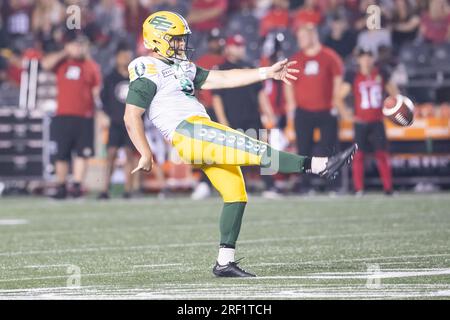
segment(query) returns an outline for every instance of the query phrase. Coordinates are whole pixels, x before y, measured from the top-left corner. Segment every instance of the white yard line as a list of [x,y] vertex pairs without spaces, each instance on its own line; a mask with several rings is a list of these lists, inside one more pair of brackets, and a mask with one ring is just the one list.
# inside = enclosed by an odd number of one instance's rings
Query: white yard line
[[416,271],[412,271],[380,272],[369,273],[365,272],[354,272],[332,273],[321,273],[311,274],[307,276],[265,276],[253,278],[247,278],[254,281],[268,279],[374,279],[397,278],[416,277],[427,276],[450,275],[450,269],[436,269],[432,270],[418,271],[421,269],[416,269]]
[[133,268],[155,268],[166,267],[177,266],[181,266],[185,264],[177,263],[172,263],[170,264],[156,264],[138,265],[134,265]]
[[28,224],[29,222],[28,220],[24,219],[0,219],[0,226],[6,226],[19,225]]
[[[216,245],[216,242],[194,242],[192,243],[175,243],[169,244],[129,246],[117,246],[74,248],[67,249],[47,250],[13,251],[15,252],[0,252],[0,256],[14,256],[25,255],[48,254],[74,253],[87,252],[107,251],[128,250],[141,250],[152,249],[185,247],[204,246]],[[267,238],[245,240],[240,240],[240,243],[261,243],[278,242],[298,240],[306,240],[329,239],[363,237],[385,235],[385,232],[378,232],[376,233],[364,233],[348,234],[326,235],[315,235],[311,236],[289,237]],[[407,232],[416,234],[419,232],[418,231]],[[402,234],[406,234],[406,231]]]
[[[0,279],[0,282],[8,282],[25,281],[46,280],[51,279],[55,279],[66,278],[66,279],[72,275],[70,274],[66,274],[68,275],[54,275],[50,276],[34,277],[23,278],[7,279]],[[102,276],[113,276],[125,274],[131,274],[136,272],[134,271],[125,271],[121,272],[113,272],[107,273],[109,272],[101,273],[83,273],[80,275],[81,277]]]
[[341,287],[336,285],[310,286],[298,285],[294,287],[285,286],[277,288],[269,287],[251,287],[248,281],[244,287],[237,285],[227,285],[225,289],[211,283],[211,288],[202,288],[200,284],[194,284],[189,288],[183,288],[171,286],[158,288],[128,288],[122,289],[111,286],[90,286],[74,288],[66,287],[0,290],[0,299],[225,299],[250,299],[254,298],[291,299],[308,298],[312,299],[323,298],[331,298],[345,299],[352,298],[375,299],[410,298],[417,298],[450,297],[450,285],[421,284],[404,285],[400,284],[383,285],[377,289],[369,289],[364,286],[345,286]]
[[[450,253],[446,253],[442,254],[438,254],[416,255],[411,255],[389,256],[371,257],[361,258],[336,259],[324,260],[312,260],[308,261],[288,262],[278,262],[270,263],[272,262],[265,263],[247,264],[247,266],[286,266],[307,265],[326,264],[330,264],[338,262],[363,262],[367,261],[390,260],[413,259],[417,259],[437,257],[443,257],[450,256]],[[418,263],[416,262],[405,261],[407,262],[379,262],[380,265],[387,264],[405,264]]]
[[[23,267],[23,268],[38,269],[54,268],[58,268],[67,267],[71,265],[69,264],[55,264],[51,265],[28,265]],[[16,266],[14,269],[18,269]]]

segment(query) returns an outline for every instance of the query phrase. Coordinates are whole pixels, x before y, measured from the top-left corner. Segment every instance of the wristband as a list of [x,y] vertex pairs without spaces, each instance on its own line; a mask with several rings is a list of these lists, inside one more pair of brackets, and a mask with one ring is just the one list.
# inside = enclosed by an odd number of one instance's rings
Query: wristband
[[259,76],[261,80],[266,80],[268,77],[267,71],[267,67],[260,67],[262,68],[258,68]]

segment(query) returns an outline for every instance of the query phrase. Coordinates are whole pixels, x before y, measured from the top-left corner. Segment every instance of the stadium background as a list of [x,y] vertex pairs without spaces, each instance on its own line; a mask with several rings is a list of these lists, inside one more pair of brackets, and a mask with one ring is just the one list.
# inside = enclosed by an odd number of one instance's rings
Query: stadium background
[[[209,32],[217,27],[223,37],[239,33],[247,40],[248,61],[256,66],[273,53],[273,48],[278,39],[281,46],[281,55],[288,57],[297,50],[293,29],[300,18],[317,22],[323,43],[337,50],[345,61],[346,69],[355,68],[353,49],[358,45],[369,45],[376,50],[381,64],[391,69],[394,80],[416,104],[414,126],[403,129],[386,122],[396,188],[413,188],[417,191],[432,191],[450,186],[450,15],[449,6],[446,0],[412,1],[300,0],[296,1],[268,0],[218,0],[206,1],[146,0],[63,1],[51,0],[1,0],[0,41],[0,175],[3,193],[28,192],[40,193],[53,182],[52,146],[48,128],[52,113],[56,107],[55,100],[56,92],[54,75],[39,69],[39,59],[45,54],[62,48],[67,15],[66,7],[73,4],[81,7],[81,30],[90,40],[92,57],[100,64],[103,76],[113,68],[113,56],[118,45],[125,40],[134,48],[137,56],[144,53],[140,38],[142,21],[152,12],[163,9],[176,11],[190,18],[195,11],[205,6],[216,13],[212,19],[191,24],[193,34],[192,43],[196,50],[194,61],[205,54]],[[162,175],[146,177],[140,182],[146,191],[159,191],[163,189],[190,190],[194,185],[197,177],[189,167],[167,161],[170,150],[165,143],[157,139],[155,153],[161,160]],[[105,155],[106,131],[101,118],[96,119],[96,155],[90,162],[86,186],[91,191],[99,190]],[[366,29],[367,7],[375,3],[381,7],[381,30]],[[394,31],[401,22],[398,11],[402,3],[407,3],[407,21],[418,20],[419,24],[407,32]],[[340,140],[342,144],[350,143],[353,135],[351,123],[340,121]],[[380,188],[376,168],[373,163],[367,173],[369,187]],[[342,21],[345,29],[342,40],[335,40],[332,36],[335,21]],[[343,188],[350,190],[349,173],[344,171]],[[261,181],[253,179],[248,185],[257,190]],[[122,178],[118,169],[112,181],[121,182]],[[281,178],[280,183],[287,188],[288,184]],[[436,7],[441,14],[435,19]]]

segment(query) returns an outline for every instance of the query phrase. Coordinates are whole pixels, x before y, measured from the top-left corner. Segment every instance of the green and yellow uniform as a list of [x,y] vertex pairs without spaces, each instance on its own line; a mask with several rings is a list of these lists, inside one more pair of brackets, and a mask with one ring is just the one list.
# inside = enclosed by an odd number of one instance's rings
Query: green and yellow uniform
[[188,61],[173,63],[152,57],[139,57],[130,63],[129,67],[130,81],[127,103],[146,109],[151,121],[172,144],[182,159],[203,170],[222,197],[225,204],[221,219],[221,245],[234,246],[239,233],[242,217],[247,199],[245,185],[240,166],[256,165],[266,167],[274,167],[275,161],[277,172],[304,172],[304,157],[278,151],[271,148],[268,144],[254,139],[238,131],[215,122],[211,121],[204,107],[195,97],[195,90],[200,88],[207,78],[209,71],[203,69]]

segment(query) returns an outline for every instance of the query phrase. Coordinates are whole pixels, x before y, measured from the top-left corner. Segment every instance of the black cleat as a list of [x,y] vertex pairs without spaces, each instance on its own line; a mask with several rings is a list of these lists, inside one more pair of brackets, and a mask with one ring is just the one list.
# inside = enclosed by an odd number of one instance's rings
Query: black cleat
[[353,159],[353,157],[358,148],[357,144],[353,144],[352,146],[345,150],[329,158],[327,162],[326,167],[323,171],[319,173],[320,176],[329,179],[335,179],[339,173],[340,168],[345,164],[350,164]]
[[122,198],[125,199],[129,199],[133,196],[130,195],[132,194],[128,192],[125,192],[122,194]]
[[229,262],[228,264],[224,265],[219,265],[217,261],[213,269],[213,274],[218,277],[256,277],[256,275],[249,273],[242,269],[238,266],[238,261],[234,262]]
[[62,200],[66,199],[67,195],[67,191],[66,186],[65,184],[62,184],[58,186],[56,190],[56,193],[51,196],[54,199],[58,200]]
[[108,192],[102,192],[97,196],[97,200],[109,200],[110,198],[110,196]]
[[77,199],[83,196],[83,191],[81,187],[81,185],[76,183],[76,185],[75,183],[69,193],[70,196]]

